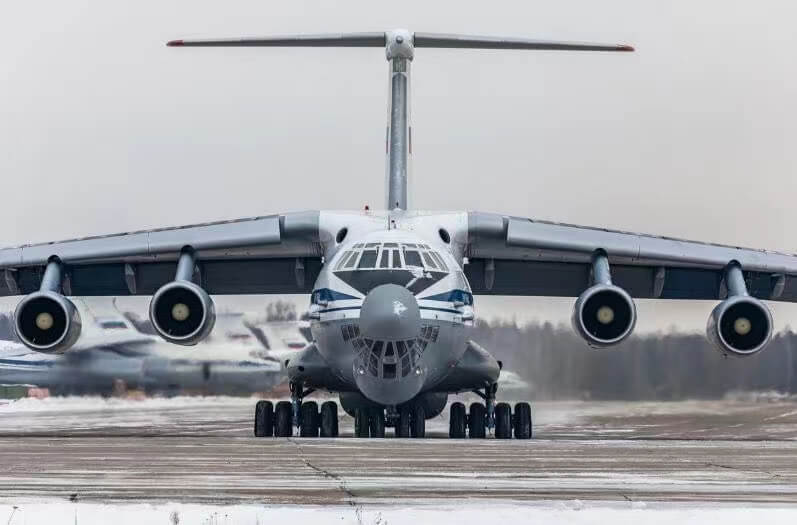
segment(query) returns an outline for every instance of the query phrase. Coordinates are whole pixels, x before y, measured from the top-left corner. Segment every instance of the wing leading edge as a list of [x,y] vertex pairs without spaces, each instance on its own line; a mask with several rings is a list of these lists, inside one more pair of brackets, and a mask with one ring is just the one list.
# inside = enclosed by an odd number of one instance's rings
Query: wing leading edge
[[310,211],[93,237],[0,249],[0,295],[28,294],[39,289],[45,266],[53,257],[59,259],[67,269],[62,291],[68,295],[90,296],[99,295],[149,295],[174,277],[178,257],[184,248],[191,248],[197,255],[197,264],[194,280],[201,283],[209,293],[225,294],[274,293],[305,293],[309,290],[321,267],[321,248],[318,211]]
[[738,262],[744,272],[749,294],[762,299],[797,302],[797,256],[764,250],[759,250],[550,222],[471,211],[468,217],[468,241],[466,253],[470,263],[465,268],[475,293],[503,295],[578,296],[590,283],[590,259],[597,250],[605,251],[612,266],[612,279],[634,297],[673,299],[721,299],[727,294],[722,273],[731,262]]

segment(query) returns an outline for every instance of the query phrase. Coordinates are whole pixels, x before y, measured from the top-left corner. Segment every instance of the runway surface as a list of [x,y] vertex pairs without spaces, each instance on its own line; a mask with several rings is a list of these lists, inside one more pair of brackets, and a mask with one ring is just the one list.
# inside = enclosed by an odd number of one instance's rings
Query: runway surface
[[[446,418],[430,420],[431,439],[268,439],[251,437],[253,400],[233,398],[180,398],[137,401],[68,398],[19,401],[0,407],[0,502],[9,504],[40,499],[101,503],[138,502],[163,503],[173,501],[221,504],[328,504],[347,505],[424,504],[459,500],[519,503],[537,500],[639,502],[671,501],[789,504],[797,503],[797,399],[769,398],[703,402],[647,403],[558,402],[534,404],[535,440],[448,440]],[[351,434],[351,419],[343,419],[340,426]]]

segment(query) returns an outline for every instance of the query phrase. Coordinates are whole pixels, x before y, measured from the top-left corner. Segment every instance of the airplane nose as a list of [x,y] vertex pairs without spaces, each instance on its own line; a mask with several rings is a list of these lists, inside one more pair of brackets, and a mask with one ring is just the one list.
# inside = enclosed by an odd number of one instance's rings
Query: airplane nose
[[421,326],[420,313],[417,301],[412,293],[406,288],[393,284],[385,284],[376,287],[368,293],[362,305],[360,313],[360,330],[364,337],[376,340],[392,340],[413,339],[419,335]]
[[385,284],[375,288],[368,293],[362,305],[360,315],[360,332],[365,339],[365,348],[354,364],[354,373],[355,381],[360,391],[370,400],[386,405],[397,405],[408,401],[417,395],[423,386],[425,377],[422,367],[418,366],[416,360],[417,351],[416,343],[421,331],[421,320],[418,304],[413,294],[405,288],[394,284]]

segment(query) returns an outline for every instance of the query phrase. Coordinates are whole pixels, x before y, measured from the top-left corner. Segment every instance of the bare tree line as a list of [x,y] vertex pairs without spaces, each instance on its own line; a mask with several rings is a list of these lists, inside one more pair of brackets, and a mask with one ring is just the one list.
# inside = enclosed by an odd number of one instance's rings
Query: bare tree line
[[530,383],[534,399],[571,399],[672,400],[690,398],[719,398],[733,391],[777,391],[797,394],[797,336],[792,332],[777,333],[768,347],[758,354],[745,358],[724,357],[701,335],[671,333],[633,336],[614,348],[592,349],[567,326],[535,323],[519,326],[511,322],[478,320],[476,324],[474,339],[504,363],[505,368],[514,372]]

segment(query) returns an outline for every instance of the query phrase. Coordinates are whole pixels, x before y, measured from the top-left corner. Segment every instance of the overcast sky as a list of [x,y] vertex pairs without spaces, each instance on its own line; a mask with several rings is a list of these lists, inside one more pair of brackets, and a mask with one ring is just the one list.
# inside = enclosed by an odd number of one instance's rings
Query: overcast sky
[[[75,0],[68,2],[18,2],[4,8],[0,25],[0,172],[2,191],[0,243],[6,245],[294,210],[380,206],[383,200],[387,68],[382,49],[166,49],[167,39],[204,36],[242,36],[288,32],[373,31],[405,26],[412,31],[454,32],[629,43],[638,49],[634,54],[509,51],[417,50],[413,68],[413,207],[427,209],[471,209],[797,252],[797,152],[797,4],[790,1],[587,1],[367,2],[157,1]],[[640,304],[640,328],[703,329],[711,303],[654,305]],[[482,313],[564,319],[573,300],[481,298]],[[797,307],[776,306],[777,325],[797,324]]]

